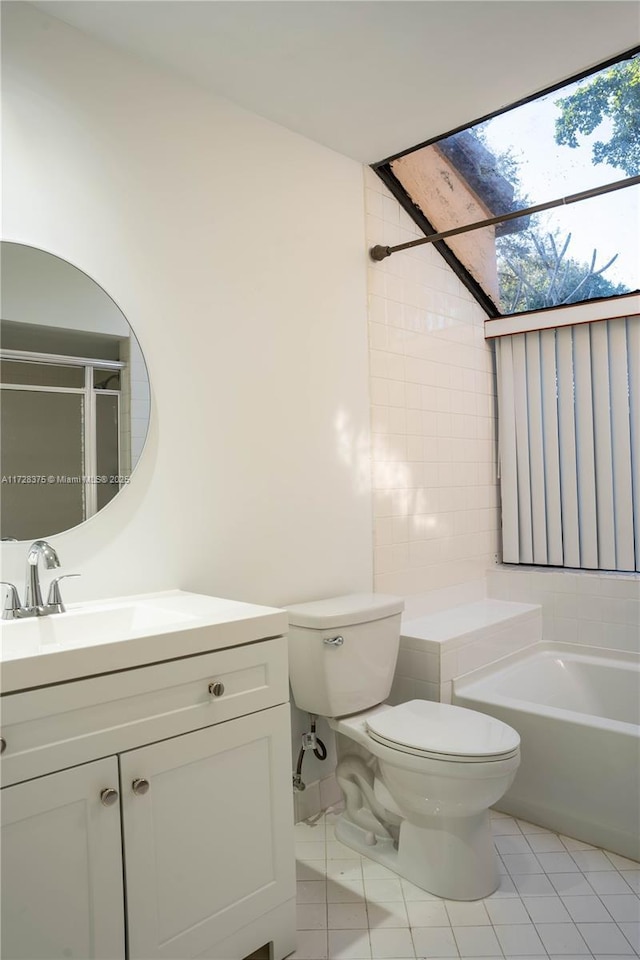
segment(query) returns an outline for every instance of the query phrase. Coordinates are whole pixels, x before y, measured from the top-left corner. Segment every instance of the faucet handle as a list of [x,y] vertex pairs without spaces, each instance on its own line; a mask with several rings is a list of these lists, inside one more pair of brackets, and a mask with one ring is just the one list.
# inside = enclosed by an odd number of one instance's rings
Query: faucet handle
[[61,595],[59,585],[60,581],[67,578],[73,578],[80,577],[82,574],[75,573],[60,576],[51,581],[47,599],[47,606],[50,607],[54,606],[58,609],[54,612],[62,613],[65,612],[65,607]]
[[16,618],[17,611],[21,611],[21,604],[18,591],[15,585],[12,583],[4,581],[0,581],[0,585],[8,586],[9,590],[7,596],[5,605],[2,614],[2,619],[12,619]]

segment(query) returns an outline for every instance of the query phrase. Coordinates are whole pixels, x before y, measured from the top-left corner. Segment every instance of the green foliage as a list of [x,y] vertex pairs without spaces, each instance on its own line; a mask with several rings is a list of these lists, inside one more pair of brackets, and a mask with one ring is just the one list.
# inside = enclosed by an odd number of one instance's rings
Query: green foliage
[[531,200],[523,190],[520,178],[520,167],[521,159],[513,146],[499,152],[495,152],[487,144],[486,128],[492,122],[488,120],[476,125],[470,132],[472,136],[476,137],[485,148],[491,152],[493,159],[493,168],[497,174],[512,184],[514,190],[513,209],[521,209],[531,204]]
[[[507,314],[578,302],[599,297],[612,297],[629,292],[626,285],[608,280],[604,274],[617,258],[617,254],[601,267],[597,263],[597,250],[593,251],[590,263],[568,256],[572,234],[561,237],[559,231],[547,233],[534,218],[527,221],[525,229],[495,237],[502,312]],[[555,122],[555,139],[558,144],[576,148],[580,146],[579,137],[591,135],[603,124],[602,139],[592,144],[592,163],[605,163],[621,168],[628,177],[640,174],[640,55],[606,69],[582,82],[572,94],[556,101],[560,114]],[[520,160],[513,148],[494,154],[494,170],[514,185],[515,205],[525,207],[531,203],[522,188],[519,174]],[[489,121],[474,128],[472,132],[487,148],[486,126]],[[514,221],[524,226],[525,221]]]
[[496,242],[502,311],[507,314],[528,310],[535,310],[550,306],[573,303],[597,297],[613,296],[628,292],[624,284],[614,284],[602,275],[612,265],[617,255],[602,267],[596,266],[597,252],[594,251],[590,264],[567,257],[571,234],[561,241],[558,232],[545,234],[536,226],[519,233],[499,238]]
[[599,140],[592,145],[593,164],[607,163],[624,171],[628,177],[640,174],[640,56],[618,63],[583,82],[573,94],[555,101],[561,112],[555,123],[555,139],[558,144],[575,148],[579,147],[579,135],[587,136],[595,132],[605,119],[610,119],[613,130],[607,141]]

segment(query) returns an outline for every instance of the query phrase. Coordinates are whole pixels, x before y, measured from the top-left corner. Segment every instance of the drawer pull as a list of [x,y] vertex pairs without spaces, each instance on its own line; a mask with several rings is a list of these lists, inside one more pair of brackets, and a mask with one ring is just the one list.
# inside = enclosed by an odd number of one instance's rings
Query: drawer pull
[[147,793],[149,789],[150,785],[148,780],[141,778],[139,778],[132,781],[132,789],[135,795],[143,795]]
[[4,752],[7,746],[6,741],[4,738],[0,738],[0,754]]
[[210,695],[215,697],[219,697],[223,695],[225,689],[224,685],[221,681],[217,681],[209,684],[208,690]]
[[101,791],[100,796],[101,803],[105,806],[112,806],[118,799],[118,791],[114,788],[106,788]]

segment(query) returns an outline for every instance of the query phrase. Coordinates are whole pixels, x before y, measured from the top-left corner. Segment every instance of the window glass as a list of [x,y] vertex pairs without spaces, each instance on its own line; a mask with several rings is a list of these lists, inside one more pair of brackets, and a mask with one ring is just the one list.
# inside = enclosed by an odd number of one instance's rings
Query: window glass
[[116,495],[120,488],[118,479],[119,469],[119,410],[118,403],[119,397],[107,394],[96,394],[96,441],[97,475],[103,478],[97,487],[98,510],[102,508]]
[[497,237],[492,226],[449,239],[449,245],[460,260],[464,259],[470,274],[489,294],[504,315],[630,293],[640,285],[640,186],[586,200],[572,207],[561,207],[513,221],[523,226],[519,231]]
[[47,386],[82,389],[84,385],[84,368],[79,366],[66,366],[55,364],[29,362],[9,360],[1,360],[0,365],[0,374],[2,383],[38,386]]
[[120,390],[120,370],[104,369],[95,368],[93,372],[93,381],[95,389],[110,390]]
[[[636,54],[421,148],[411,150],[383,166],[386,174],[400,183],[407,195],[407,211],[423,214],[434,232],[442,232],[587,191],[640,174],[640,54]],[[630,292],[638,288],[640,206],[637,187],[629,185],[619,191],[557,207],[542,214],[519,218],[445,240],[469,276],[477,281],[502,314],[533,309],[542,296],[532,290],[549,282],[551,288],[542,299],[553,305]],[[516,296],[518,285],[531,294]]]
[[82,481],[84,457],[84,395],[78,394],[24,390],[2,390],[0,413],[2,440],[0,471],[5,480],[0,486],[1,536],[24,540],[33,540],[79,524],[85,517],[85,485]]

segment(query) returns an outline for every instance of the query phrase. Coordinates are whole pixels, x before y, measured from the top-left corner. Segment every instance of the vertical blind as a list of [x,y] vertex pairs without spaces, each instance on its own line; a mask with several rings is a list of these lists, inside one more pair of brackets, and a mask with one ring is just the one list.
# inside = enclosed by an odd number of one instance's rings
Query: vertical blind
[[500,474],[502,499],[503,561],[507,562],[622,571],[640,570],[640,317],[635,316],[499,337],[495,342],[498,395]]

